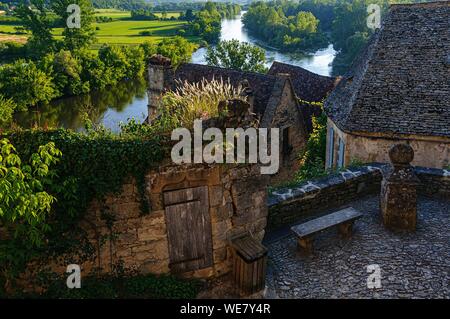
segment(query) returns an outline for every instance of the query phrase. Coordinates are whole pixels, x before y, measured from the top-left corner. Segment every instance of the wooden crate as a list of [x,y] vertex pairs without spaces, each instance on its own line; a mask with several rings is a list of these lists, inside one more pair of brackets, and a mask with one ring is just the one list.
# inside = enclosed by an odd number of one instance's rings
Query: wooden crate
[[241,296],[247,296],[259,292],[265,288],[266,267],[267,261],[267,249],[253,238],[249,236],[238,238],[232,241],[231,245],[233,252],[233,278]]

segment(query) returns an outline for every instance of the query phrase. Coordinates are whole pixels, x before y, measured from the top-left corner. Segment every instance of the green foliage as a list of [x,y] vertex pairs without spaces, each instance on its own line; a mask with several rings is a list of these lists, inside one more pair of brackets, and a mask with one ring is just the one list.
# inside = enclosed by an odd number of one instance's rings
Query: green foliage
[[13,99],[7,99],[3,96],[0,93],[0,131],[2,127],[3,128],[4,128],[11,122],[13,113],[16,108],[16,104],[11,100]]
[[14,12],[15,16],[21,20],[23,26],[18,29],[32,33],[28,40],[27,45],[34,56],[40,56],[49,52],[55,49],[56,44],[51,32],[53,27],[52,23],[51,14],[47,8],[45,0],[30,0],[31,7],[26,3],[21,3]]
[[67,289],[66,282],[66,278],[52,274],[42,274],[42,280],[48,285],[46,292],[39,295],[23,296],[27,298],[60,299],[127,299],[145,298],[148,299],[192,299],[196,297],[201,287],[200,281],[194,280],[184,280],[168,275],[158,276],[150,274],[148,275],[141,275],[134,273],[120,273],[122,272],[109,275],[99,275],[93,274],[89,276],[83,277],[82,285],[82,289]]
[[[0,242],[0,268],[3,272],[0,277],[8,285],[12,274],[18,275],[29,261],[34,260],[39,263],[62,255],[77,263],[81,263],[91,257],[94,251],[79,223],[88,205],[95,197],[101,202],[105,195],[120,192],[125,179],[131,176],[136,179],[141,198],[141,214],[147,213],[149,208],[144,192],[144,175],[148,170],[157,166],[167,151],[162,145],[165,137],[152,131],[140,131],[129,129],[122,135],[116,135],[107,130],[100,128],[94,131],[91,125],[86,126],[87,133],[77,133],[66,130],[47,131],[35,130],[13,132],[7,135],[16,148],[9,146],[2,146],[2,158],[8,171],[7,180],[0,180],[1,197],[0,210],[4,216],[0,221],[3,226],[11,227],[11,235]],[[20,158],[31,158],[29,166],[21,166]],[[56,159],[61,153],[55,149],[55,144],[64,156],[55,165]],[[0,174],[6,174],[4,168],[0,165]],[[52,209],[50,218],[44,219],[50,211],[50,204]],[[51,172],[47,167],[53,163]],[[39,153],[33,154],[35,149],[39,149]],[[20,236],[13,235],[17,230]],[[28,242],[25,238],[33,239]],[[4,189],[10,192],[5,194]],[[32,245],[38,243],[42,246]]]
[[199,36],[209,43],[215,43],[219,41],[221,30],[221,20],[224,18],[230,18],[240,13],[241,7],[235,4],[226,4],[216,3],[208,1],[204,5],[203,9],[195,13],[194,16],[190,17],[188,21],[190,21],[188,32],[190,35]]
[[156,46],[148,43],[144,44],[143,48],[145,52],[145,56],[149,57],[155,53],[160,54],[171,59],[173,67],[185,62],[189,62],[193,53],[196,48],[196,46],[180,36],[177,36],[173,38],[165,38]]
[[209,47],[207,52],[206,59],[208,65],[210,65],[244,71],[265,73],[267,70],[265,66],[266,61],[265,52],[263,49],[245,42],[242,43],[237,40],[233,40],[229,41],[222,41],[215,47]]
[[311,50],[320,48],[327,45],[327,38],[319,27],[319,20],[310,12],[305,12],[300,4],[288,1],[278,1],[276,2],[256,2],[251,4],[243,19],[244,24],[246,28],[269,44],[285,51],[304,50]]
[[326,114],[322,114],[318,117],[313,117],[313,131],[309,138],[305,149],[300,156],[300,168],[295,177],[295,181],[305,181],[326,175],[328,173],[325,167],[326,145],[327,119]]
[[16,62],[6,65],[0,67],[0,94],[3,94],[5,97],[10,98],[16,103],[19,109],[23,110],[31,105],[35,105],[41,102],[48,102],[58,96],[58,92],[52,80],[52,78],[39,69],[35,63],[31,61],[17,60]]
[[68,12],[68,6],[74,4],[80,6],[81,24],[81,28],[70,28],[67,23],[64,24],[63,37],[64,37],[63,42],[64,48],[71,51],[86,48],[95,41],[95,31],[93,25],[94,19],[94,13],[91,1],[87,0],[51,0],[51,6],[53,10],[64,22],[68,20],[72,12]]
[[[45,190],[51,185],[56,173],[50,169],[60,160],[61,152],[56,148],[54,143],[50,142],[37,148],[37,153],[33,153],[29,156],[19,156],[14,147],[7,139],[0,139],[0,226],[2,233],[0,240],[0,281],[3,281],[5,286],[9,285],[11,279],[21,271],[29,258],[34,255],[36,249],[44,244],[44,236],[50,229],[47,219],[56,198]],[[24,164],[21,158],[29,158],[28,162]]]

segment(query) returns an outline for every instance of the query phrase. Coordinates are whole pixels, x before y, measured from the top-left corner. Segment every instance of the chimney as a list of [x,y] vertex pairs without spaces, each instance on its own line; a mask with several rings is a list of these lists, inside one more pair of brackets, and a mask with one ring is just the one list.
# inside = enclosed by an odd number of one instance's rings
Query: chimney
[[166,88],[170,82],[170,78],[173,72],[172,64],[170,59],[158,54],[159,55],[154,55],[149,59],[148,68],[148,78],[149,82],[148,93],[149,102],[148,107],[148,116],[147,121],[150,125],[158,115],[158,110],[160,106],[161,101]]

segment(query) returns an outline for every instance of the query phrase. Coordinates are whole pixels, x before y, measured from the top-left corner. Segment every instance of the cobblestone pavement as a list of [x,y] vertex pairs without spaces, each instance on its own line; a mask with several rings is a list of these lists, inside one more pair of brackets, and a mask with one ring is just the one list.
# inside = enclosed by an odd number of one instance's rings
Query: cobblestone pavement
[[[268,272],[266,298],[450,298],[450,201],[421,198],[418,207],[418,224],[416,234],[395,234],[384,229],[380,220],[378,197],[371,197],[353,202],[349,205],[364,213],[363,217],[355,223],[353,237],[349,240],[340,239],[336,230],[331,229],[317,235],[314,240],[314,254],[309,257],[302,256],[297,250],[295,237],[286,229],[276,239],[270,239],[270,233],[265,244],[269,249]],[[381,269],[381,288],[371,289],[367,288],[367,279],[370,274],[367,270],[367,265],[378,264]]]

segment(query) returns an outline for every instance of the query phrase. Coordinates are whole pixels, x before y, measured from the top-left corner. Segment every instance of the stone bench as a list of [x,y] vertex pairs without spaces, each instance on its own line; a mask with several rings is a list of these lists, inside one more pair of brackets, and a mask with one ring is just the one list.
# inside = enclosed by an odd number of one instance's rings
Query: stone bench
[[330,214],[292,227],[291,230],[297,236],[299,249],[309,254],[312,252],[312,239],[314,235],[322,231],[335,226],[338,226],[339,232],[346,238],[351,237],[353,222],[364,215],[351,207]]

